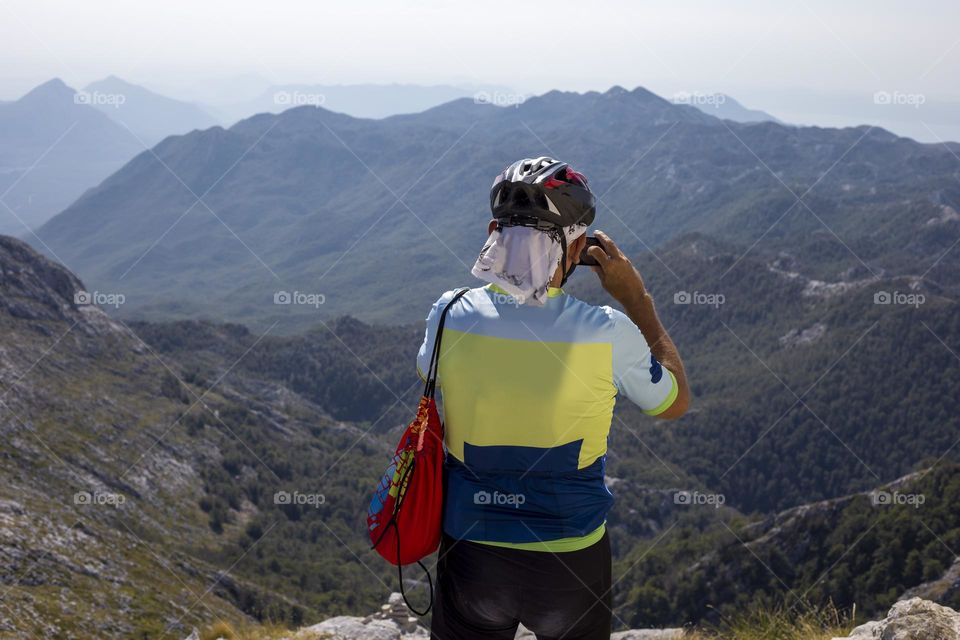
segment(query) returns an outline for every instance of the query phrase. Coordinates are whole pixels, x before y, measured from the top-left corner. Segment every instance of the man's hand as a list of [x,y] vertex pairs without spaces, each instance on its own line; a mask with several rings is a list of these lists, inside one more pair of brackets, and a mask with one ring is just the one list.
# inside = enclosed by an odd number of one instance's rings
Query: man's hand
[[681,417],[689,406],[690,392],[683,364],[675,345],[657,316],[652,297],[648,294],[640,274],[613,241],[601,231],[597,231],[596,235],[602,247],[590,247],[588,252],[600,265],[593,267],[606,291],[623,306],[627,315],[640,330],[648,344],[651,352],[661,364],[674,374],[678,387],[678,394],[673,404],[657,417],[664,419],[675,419]]
[[588,254],[596,260],[599,265],[591,267],[597,274],[604,289],[616,300],[626,307],[636,303],[644,297],[646,290],[644,283],[639,273],[615,243],[603,231],[596,231],[595,234],[602,247],[593,246],[588,249]]

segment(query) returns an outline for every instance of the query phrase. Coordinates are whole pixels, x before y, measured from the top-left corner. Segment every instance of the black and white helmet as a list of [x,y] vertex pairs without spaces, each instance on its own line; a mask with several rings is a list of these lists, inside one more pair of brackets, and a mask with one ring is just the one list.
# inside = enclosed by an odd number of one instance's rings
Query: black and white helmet
[[596,210],[595,199],[588,185],[586,177],[574,170],[568,164],[545,156],[520,160],[508,167],[496,177],[490,192],[490,198],[492,214],[502,225],[522,224],[526,226],[567,227],[580,224],[589,225],[593,222]]

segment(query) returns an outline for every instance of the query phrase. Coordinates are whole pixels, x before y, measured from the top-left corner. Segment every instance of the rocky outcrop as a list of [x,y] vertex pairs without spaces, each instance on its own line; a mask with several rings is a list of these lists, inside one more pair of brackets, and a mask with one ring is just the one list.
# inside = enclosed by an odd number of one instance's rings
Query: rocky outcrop
[[429,631],[420,625],[417,618],[406,605],[400,593],[395,592],[390,595],[387,603],[382,606],[380,611],[367,617],[338,616],[300,630],[289,640],[423,640],[429,637]]
[[12,237],[0,236],[0,286],[4,295],[0,298],[0,310],[13,317],[31,320],[48,319],[63,320],[68,318],[69,309],[74,306],[74,294],[84,287],[75,276],[62,266],[37,253],[25,243]]
[[[960,613],[954,610],[920,598],[913,598],[901,601],[893,605],[883,620],[869,622],[854,629],[846,639],[854,640],[960,640]],[[834,638],[834,640],[844,640],[844,638]]]
[[[113,320],[97,305],[120,306],[126,298],[119,292],[86,291],[81,281],[65,267],[39,254],[24,242],[14,238],[0,235],[0,322],[19,322],[20,327],[42,336],[56,336],[62,334],[64,325],[85,336],[101,336],[108,335],[121,341],[128,350],[140,351],[140,342],[124,326]],[[12,345],[0,343],[0,348]]]
[[[631,630],[616,632],[611,635],[611,640],[678,640],[683,637],[684,633],[683,629],[643,629],[641,630]],[[536,640],[536,635],[521,625],[514,640]]]
[[792,348],[799,347],[811,344],[824,336],[828,327],[819,321],[810,327],[802,329],[796,328],[792,329],[786,334],[778,339],[779,344],[786,348]]
[[900,600],[905,600],[916,597],[941,603],[953,601],[960,592],[960,557],[956,557],[952,564],[941,577],[909,589],[901,595]]

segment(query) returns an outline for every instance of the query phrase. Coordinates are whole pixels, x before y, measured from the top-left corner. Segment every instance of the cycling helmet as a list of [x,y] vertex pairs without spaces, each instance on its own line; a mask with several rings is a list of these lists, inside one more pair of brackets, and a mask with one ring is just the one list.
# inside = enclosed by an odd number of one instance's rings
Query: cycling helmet
[[586,177],[572,169],[568,164],[545,156],[533,159],[527,158],[513,163],[497,176],[491,188],[490,199],[493,217],[508,227],[511,219],[517,218],[516,223],[524,223],[523,218],[533,218],[543,224],[530,221],[522,226],[535,226],[546,228],[555,226],[566,227],[578,224],[588,225],[593,222],[596,210],[595,199],[588,185]]
[[[496,177],[490,191],[491,212],[497,221],[497,230],[512,226],[534,227],[552,235],[562,245],[561,265],[567,265],[567,239],[563,229],[575,225],[589,226],[594,221],[596,210],[595,199],[585,176],[574,170],[567,164],[546,156],[535,158],[526,158],[513,163]],[[575,270],[575,264],[564,272],[561,287]]]

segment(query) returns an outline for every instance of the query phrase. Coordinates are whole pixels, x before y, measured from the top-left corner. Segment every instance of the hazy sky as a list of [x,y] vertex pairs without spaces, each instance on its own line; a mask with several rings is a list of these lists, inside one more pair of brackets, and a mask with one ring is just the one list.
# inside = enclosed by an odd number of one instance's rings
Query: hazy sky
[[[364,2],[211,0],[105,1],[0,0],[0,99],[12,99],[38,83],[57,75],[76,88],[110,73],[180,97],[199,97],[208,78],[256,75],[268,82],[498,84],[526,93],[539,93],[554,88],[581,90],[643,85],[667,98],[677,92],[726,92],[751,107],[762,108],[789,122],[833,125],[876,121],[904,123],[904,129],[958,139],[960,134],[960,0],[900,0],[694,1],[464,2],[368,0]],[[874,104],[878,90],[899,97],[899,105]]]

